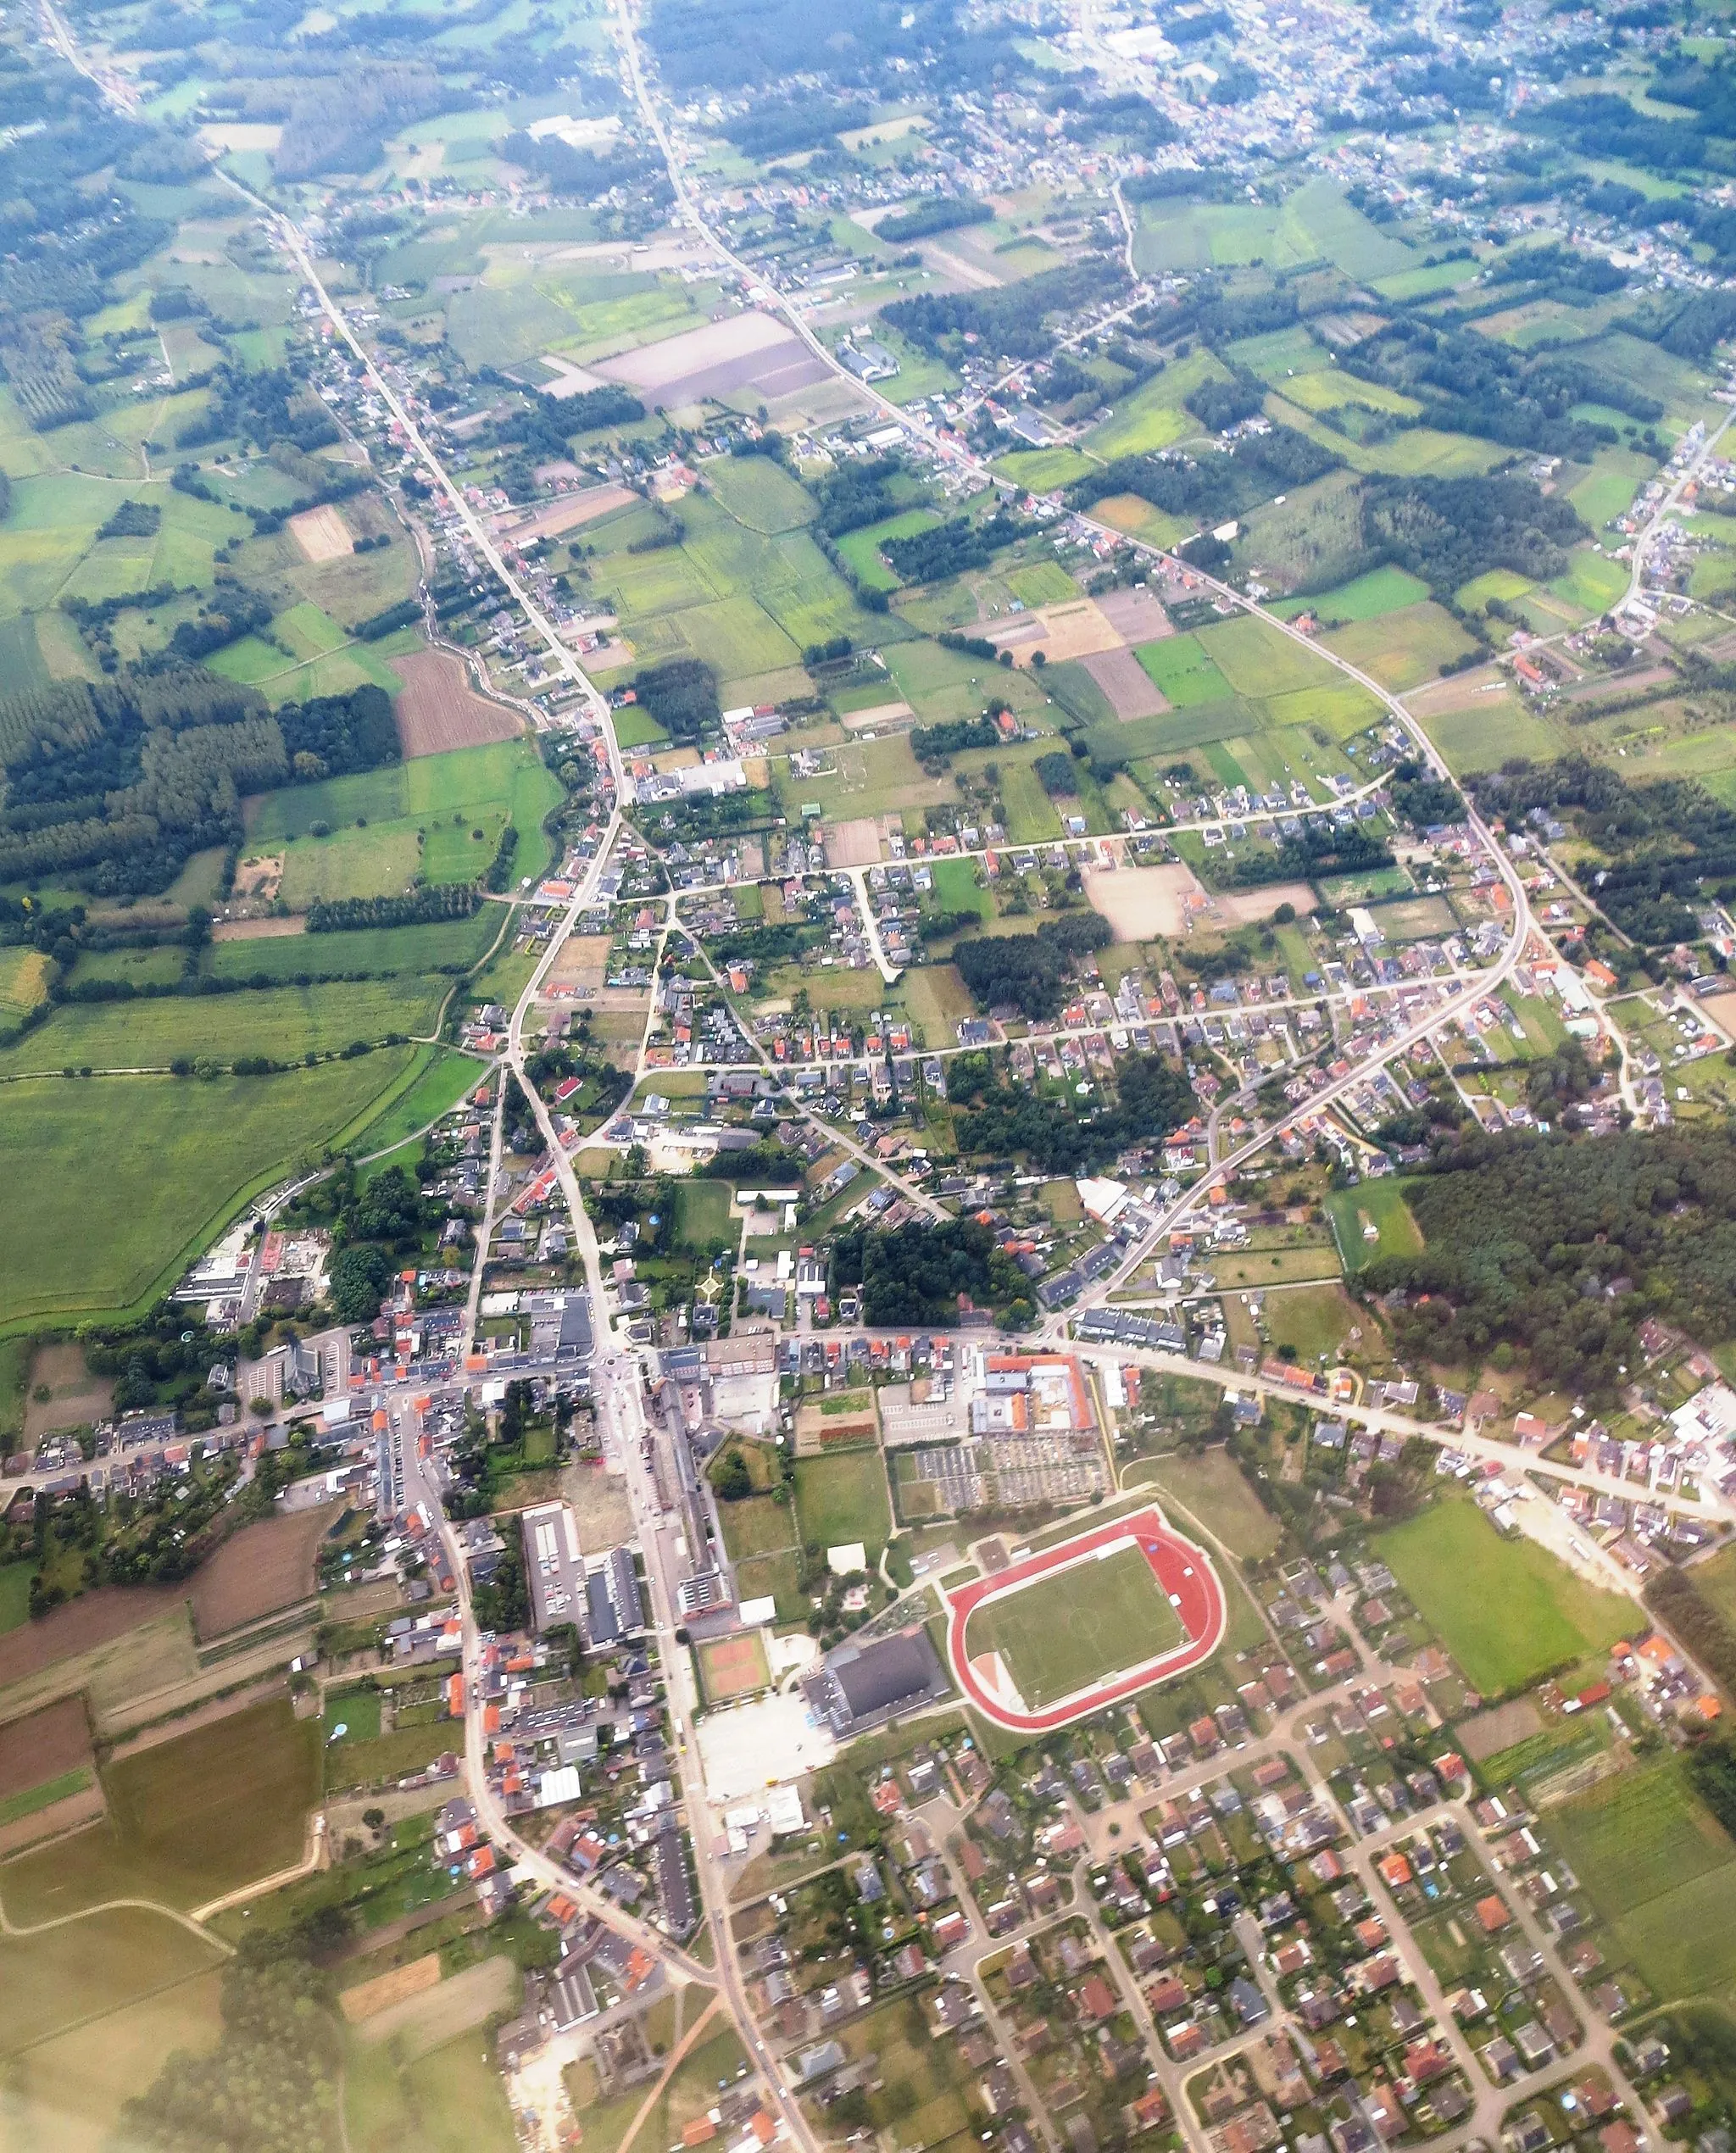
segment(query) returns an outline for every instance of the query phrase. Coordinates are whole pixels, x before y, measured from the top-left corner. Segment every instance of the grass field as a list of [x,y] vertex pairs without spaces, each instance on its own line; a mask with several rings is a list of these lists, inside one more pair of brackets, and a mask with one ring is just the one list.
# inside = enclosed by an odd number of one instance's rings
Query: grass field
[[1294,618],[1303,612],[1313,612],[1321,621],[1353,623],[1371,620],[1422,602],[1428,595],[1427,585],[1390,563],[1313,598],[1288,600],[1271,609],[1283,618]]
[[998,1650],[1027,1707],[1040,1708],[1083,1688],[1108,1674],[1150,1658],[1182,1640],[1182,1627],[1141,1549],[1131,1545],[1104,1558],[1039,1579],[999,1600],[990,1599],[967,1622],[964,1649],[971,1657]]
[[1227,700],[1231,693],[1230,683],[1202,647],[1199,638],[1192,633],[1183,633],[1139,647],[1135,654],[1139,664],[1166,700],[1177,708]]
[[802,1541],[824,1547],[864,1543],[870,1566],[876,1566],[892,1524],[884,1468],[877,1449],[798,1461],[796,1468],[796,1505]]
[[[1338,1249],[1347,1273],[1355,1274],[1383,1255],[1412,1255],[1422,1249],[1422,1237],[1396,1180],[1387,1178],[1361,1183],[1355,1188],[1333,1192],[1327,1199],[1327,1208],[1335,1225]],[[1375,1227],[1375,1238],[1367,1238],[1366,1228]]]
[[1428,601],[1366,618],[1328,632],[1324,639],[1327,646],[1394,693],[1405,693],[1438,676],[1444,664],[1461,658],[1473,648],[1471,640],[1447,611]]
[[360,1040],[376,1046],[390,1034],[409,1035],[429,1032],[448,983],[415,976],[299,987],[291,986],[199,998],[162,997],[116,1003],[66,1004],[0,1059],[0,1074],[16,1075],[78,1068],[129,1071],[167,1069],[177,1057],[200,1057],[222,1063],[261,1054],[280,1061],[300,1060],[307,1052],[330,1053]]
[[1266,1510],[1227,1451],[1221,1448],[1196,1452],[1176,1452],[1160,1460],[1145,1462],[1137,1484],[1155,1488],[1160,1499],[1170,1495],[1235,1555],[1249,1560],[1261,1561],[1276,1549],[1281,1533],[1276,1519]]
[[320,1727],[316,1721],[297,1721],[285,1700],[253,1706],[107,1766],[103,1774],[108,1820],[37,1854],[27,1854],[0,1870],[0,1888],[10,1918],[21,1924],[42,1921],[119,1897],[139,1896],[186,1908],[294,1862],[303,1851],[307,1815],[319,1796]]
[[1589,1792],[1559,1807],[1552,1818],[1564,1852],[1605,1917],[1623,1916],[1736,1859],[1736,1846],[1709,1811],[1695,1798],[1680,1761],[1673,1760],[1605,1780]]
[[517,2142],[503,2079],[488,2059],[487,2043],[474,2029],[455,2038],[413,2062],[402,2060],[395,2043],[350,2043],[344,2078],[344,2120],[350,2153],[403,2153],[413,2146],[429,2153],[516,2153]]
[[1438,1634],[1472,1685],[1488,1697],[1518,1690],[1554,1669],[1606,1648],[1632,1627],[1633,1608],[1626,1599],[1589,1586],[1533,1541],[1506,1538],[1468,1499],[1449,1497],[1378,1538],[1377,1545],[1408,1596]]
[[5,1087],[0,1121],[0,1184],[7,1188],[10,1229],[0,1242],[0,1310],[7,1325],[20,1328],[45,1316],[123,1309],[146,1295],[252,1190],[269,1185],[362,1117],[410,1065],[409,1050],[400,1049],[269,1077],[186,1083],[170,1078],[110,1078],[83,1084],[47,1077]]

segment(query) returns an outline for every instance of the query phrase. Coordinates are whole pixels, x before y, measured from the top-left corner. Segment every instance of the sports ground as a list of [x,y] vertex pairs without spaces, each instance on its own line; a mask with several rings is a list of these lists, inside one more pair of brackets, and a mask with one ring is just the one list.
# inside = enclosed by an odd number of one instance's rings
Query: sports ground
[[948,1594],[947,1651],[953,1677],[972,1705],[997,1725],[1015,1733],[1047,1733],[1201,1664],[1218,1649],[1227,1626],[1226,1599],[1209,1556],[1167,1526],[1159,1509],[1149,1506],[1023,1559]]

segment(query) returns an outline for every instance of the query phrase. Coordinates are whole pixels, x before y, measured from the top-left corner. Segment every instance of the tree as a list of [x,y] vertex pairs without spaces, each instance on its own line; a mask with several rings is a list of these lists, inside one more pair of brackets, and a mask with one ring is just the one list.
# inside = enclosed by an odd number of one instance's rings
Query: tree
[[750,1497],[754,1492],[753,1478],[745,1457],[738,1448],[732,1448],[722,1459],[713,1477],[714,1488],[721,1499],[732,1503]]

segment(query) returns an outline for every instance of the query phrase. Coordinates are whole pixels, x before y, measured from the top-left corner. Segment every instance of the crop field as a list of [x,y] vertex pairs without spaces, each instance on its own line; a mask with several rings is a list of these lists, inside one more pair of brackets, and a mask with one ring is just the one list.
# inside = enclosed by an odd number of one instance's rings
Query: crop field
[[1402,273],[1415,258],[1407,248],[1355,209],[1332,181],[1318,179],[1299,189],[1283,204],[1197,203],[1166,200],[1141,204],[1135,259],[1143,272],[1233,267],[1260,262],[1274,269],[1291,269],[1322,261],[1333,262],[1356,279]]
[[264,796],[249,815],[248,843],[255,851],[306,835],[315,821],[337,829],[365,817],[370,826],[400,821],[414,821],[512,805],[515,820],[523,827],[519,794],[547,790],[530,782],[547,776],[529,743],[519,740],[456,750],[312,785],[292,787]]
[[1449,1497],[1378,1538],[1377,1547],[1408,1596],[1441,1638],[1472,1687],[1491,1698],[1522,1688],[1552,1669],[1606,1648],[1631,1627],[1632,1605],[1622,1597],[1590,1587],[1533,1541],[1506,1538],[1469,1500]]
[[1273,698],[1337,684],[1335,676],[1310,648],[1255,615],[1245,614],[1199,632],[1198,643],[1233,690],[1250,698]]
[[44,999],[47,992],[47,960],[42,953],[28,949],[0,949],[0,1026],[15,1023]]
[[1141,666],[1171,706],[1177,708],[1225,701],[1232,694],[1229,682],[1204,648],[1199,637],[1188,631],[1138,647],[1134,654]]
[[1508,688],[1495,693],[1468,696],[1451,707],[1422,708],[1416,712],[1455,775],[1462,775],[1496,768],[1511,756],[1523,755],[1543,762],[1566,751],[1572,736],[1560,721],[1528,708]]
[[892,1524],[884,1469],[878,1449],[799,1460],[796,1467],[796,1505],[802,1541],[826,1547],[863,1542],[871,1568],[876,1565]]
[[1127,394],[1116,404],[1110,414],[1084,437],[1084,448],[1104,463],[1122,456],[1152,453],[1205,432],[1199,420],[1184,408],[1185,398],[1206,381],[1227,379],[1227,370],[1202,348]]
[[191,1594],[195,1628],[203,1642],[309,1598],[314,1588],[315,1549],[328,1527],[337,1522],[333,1512],[316,1507],[263,1519],[232,1533],[195,1574]]
[[1605,1917],[1621,1917],[1736,1860],[1736,1844],[1694,1794],[1681,1762],[1672,1760],[1606,1779],[1586,1794],[1559,1807],[1553,1818],[1564,1852]]
[[[1328,1196],[1326,1205],[1336,1228],[1338,1244],[1347,1273],[1358,1272],[1381,1256],[1415,1255],[1423,1248],[1422,1237],[1397,1181],[1390,1177],[1362,1182],[1355,1188],[1337,1191]],[[1370,1227],[1376,1230],[1372,1240],[1366,1232]]]
[[259,1054],[281,1061],[300,1060],[307,1052],[331,1053],[359,1040],[376,1046],[390,1034],[409,1035],[429,1030],[447,982],[414,976],[301,987],[292,986],[199,998],[161,997],[124,1002],[67,1004],[0,1058],[0,1074],[45,1073],[69,1067],[129,1071],[166,1070],[177,1057],[201,1056],[220,1063]]
[[1037,1710],[1076,1693],[1104,1676],[1155,1657],[1182,1641],[1183,1631],[1142,1549],[1129,1544],[1098,1561],[1074,1566],[990,1600],[970,1616],[965,1631],[965,1651],[972,1657],[999,1652],[1025,1705]]
[[[414,975],[467,966],[481,958],[504,926],[500,908],[483,904],[467,919],[421,922],[402,927],[353,929],[317,935],[295,933],[231,937],[217,941],[203,960],[202,970],[218,978],[298,982],[306,976],[342,974]],[[178,976],[178,965],[171,971],[145,964],[144,960],[173,956],[172,951],[101,952],[85,960],[94,974],[97,957],[119,976]],[[124,963],[128,957],[140,960],[135,966]]]
[[270,1077],[217,1080],[196,1085],[171,1078],[107,1079],[85,1083],[48,1078],[8,1086],[0,1124],[0,1182],[8,1189],[10,1230],[0,1243],[0,1305],[9,1324],[25,1325],[45,1316],[126,1308],[143,1296],[254,1188],[266,1186],[354,1124],[409,1066],[409,1052],[399,1049]]
[[1616,1919],[1613,1931],[1620,1946],[1652,1989],[1662,1998],[1703,1996],[1729,1989],[1736,1980],[1736,1863],[1728,1861]]
[[715,498],[736,521],[751,530],[769,536],[803,527],[815,519],[814,502],[798,481],[766,456],[715,459],[708,468],[707,480]]
[[296,1720],[286,1699],[253,1706],[112,1763],[103,1773],[109,1818],[44,1852],[25,1855],[4,1867],[4,1895],[8,1916],[22,1924],[44,1920],[117,1897],[140,1896],[186,1908],[294,1862],[303,1852],[307,1815],[319,1795],[319,1722]]
[[397,706],[397,719],[403,754],[409,759],[518,737],[524,731],[520,714],[475,693],[463,662],[448,650],[427,648],[408,652],[394,659],[394,669],[405,684]]
[[1626,592],[1629,579],[1629,566],[1582,548],[1572,554],[1567,570],[1547,587],[1550,592],[1585,615],[1601,613]]

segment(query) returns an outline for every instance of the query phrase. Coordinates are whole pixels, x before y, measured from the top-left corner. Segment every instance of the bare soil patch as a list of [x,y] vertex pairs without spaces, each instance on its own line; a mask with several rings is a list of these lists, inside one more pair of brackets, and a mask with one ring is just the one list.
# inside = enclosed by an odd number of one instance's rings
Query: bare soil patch
[[289,519],[288,526],[303,555],[309,562],[320,563],[350,555],[353,550],[353,540],[336,504],[326,503]]
[[191,1591],[196,1632],[206,1641],[307,1599],[313,1591],[315,1549],[336,1515],[327,1508],[315,1508],[259,1521],[231,1534],[194,1576]]
[[1110,922],[1118,943],[1143,943],[1159,937],[1171,940],[1182,937],[1209,901],[1203,887],[1185,862],[1159,866],[1083,871],[1088,902]]
[[611,939],[609,936],[573,936],[562,946],[547,977],[544,991],[550,988],[587,987],[594,990],[601,988],[605,977]]
[[1124,721],[1163,714],[1171,707],[1129,648],[1089,654],[1080,661],[1112,704],[1117,717]]
[[1129,644],[1140,644],[1173,634],[1173,626],[1160,601],[1149,587],[1121,587],[1099,597],[1096,602],[1103,615]]
[[828,826],[823,843],[828,867],[855,867],[877,864],[881,857],[881,834],[877,819],[865,816]]
[[1540,1732],[1544,1722],[1537,1707],[1529,1700],[1522,1698],[1483,1711],[1460,1722],[1456,1730],[1460,1748],[1474,1761],[1481,1761]]
[[233,893],[239,899],[273,899],[278,894],[285,867],[285,855],[277,854],[243,859],[236,869]]
[[292,937],[305,932],[306,924],[303,915],[287,915],[224,921],[214,924],[211,932],[214,942],[240,941]]
[[93,1763],[92,1744],[82,1699],[69,1698],[0,1727],[0,1800],[41,1785],[81,1766],[89,1768]]
[[1220,895],[1216,901],[1220,913],[1234,925],[1257,923],[1268,920],[1285,902],[1292,904],[1299,914],[1311,914],[1317,901],[1309,884],[1299,882],[1269,886],[1262,888]]
[[464,663],[453,653],[426,648],[398,657],[392,662],[405,686],[396,704],[397,724],[404,755],[408,759],[519,737],[525,728],[517,712],[480,696],[472,688]]
[[[87,1371],[81,1347],[70,1343],[41,1348],[34,1357],[30,1372],[24,1431],[25,1447],[31,1448],[49,1433],[94,1423],[108,1416],[112,1410],[114,1381],[97,1377]],[[47,1400],[39,1400],[34,1394],[46,1385],[52,1394]]]
[[170,1611],[181,1597],[170,1587],[103,1587],[56,1608],[45,1616],[0,1636],[0,1688],[107,1643]]
[[573,1509],[581,1548],[596,1549],[616,1546],[633,1537],[635,1527],[625,1477],[605,1471],[602,1466],[572,1466],[564,1474],[562,1493]]

